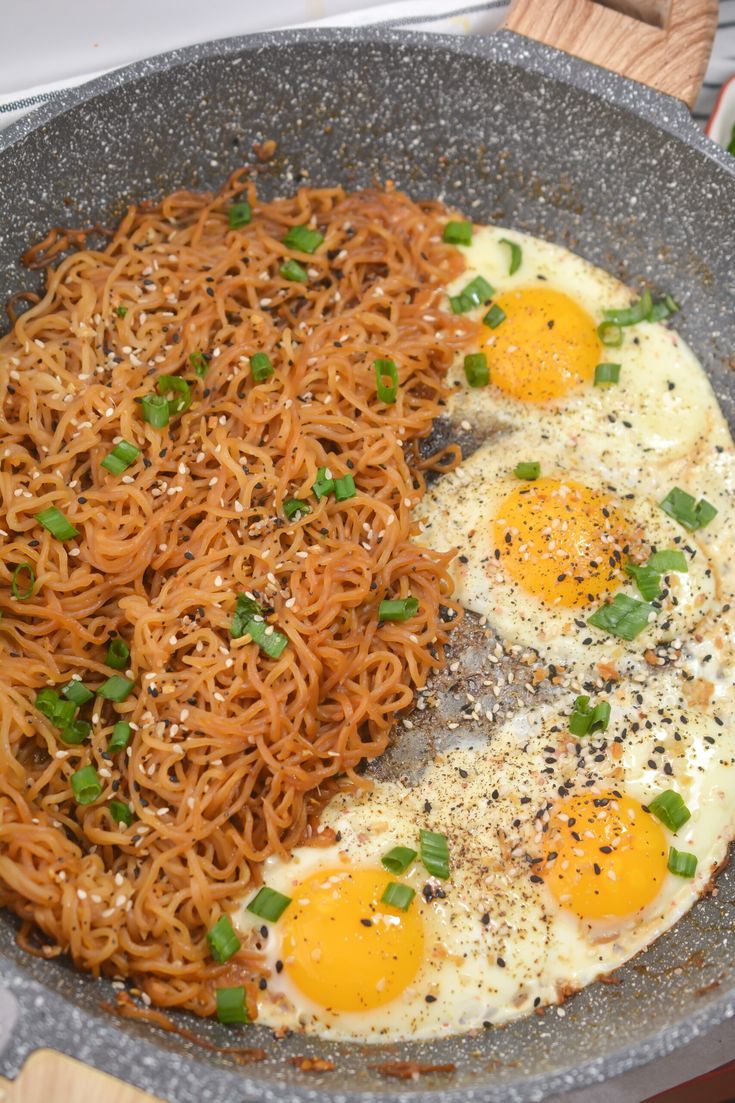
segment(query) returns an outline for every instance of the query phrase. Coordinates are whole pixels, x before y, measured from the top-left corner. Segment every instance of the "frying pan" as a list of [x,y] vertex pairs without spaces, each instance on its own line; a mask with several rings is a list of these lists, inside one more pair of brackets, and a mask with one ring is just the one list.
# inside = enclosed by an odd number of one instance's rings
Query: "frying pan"
[[[512,9],[507,28],[486,38],[439,37],[385,29],[295,31],[234,39],[188,48],[139,63],[66,93],[9,129],[0,140],[0,300],[30,280],[15,258],[50,225],[113,221],[127,201],[181,187],[214,188],[250,154],[254,140],[277,139],[277,157],[260,171],[260,187],[265,195],[289,192],[301,181],[357,187],[388,178],[416,197],[441,196],[479,220],[492,220],[568,246],[632,284],[672,293],[683,305],[676,324],[704,364],[732,428],[735,424],[733,245],[735,164],[697,131],[688,114],[704,70],[716,18],[715,2],[650,0],[637,20],[632,0],[566,0],[542,4],[523,0]],[[604,1079],[682,1045],[735,1011],[735,874],[731,867],[720,875],[715,892],[619,974],[622,984],[591,986],[559,1009],[477,1035],[378,1048],[289,1037],[277,1042],[255,1025],[247,1035],[268,1052],[267,1061],[246,1067],[151,1027],[114,1020],[98,1006],[113,994],[107,981],[94,982],[59,961],[38,961],[15,948],[13,917],[0,917],[0,1034],[7,1036],[0,1071],[13,1077],[30,1051],[43,1045],[62,1050],[177,1103],[240,1101],[431,1101],[447,1103],[520,1103]],[[400,1059],[457,1064],[454,1075],[435,1073],[401,1083],[383,1078],[374,1065]],[[287,1058],[294,1055],[328,1056],[338,1064],[333,1072],[303,1074]],[[182,1015],[181,1021],[210,1042],[233,1044],[232,1031]]]

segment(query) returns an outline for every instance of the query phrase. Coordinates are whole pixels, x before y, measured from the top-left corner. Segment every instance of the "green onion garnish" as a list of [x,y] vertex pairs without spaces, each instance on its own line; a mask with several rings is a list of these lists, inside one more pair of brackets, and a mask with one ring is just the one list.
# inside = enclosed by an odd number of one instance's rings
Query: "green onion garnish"
[[[36,578],[34,567],[29,562],[23,562],[14,568],[11,583],[11,591],[14,598],[19,601],[25,601],[30,599],[33,595]],[[27,576],[27,580],[24,586],[22,576],[25,572]]]
[[134,819],[133,811],[130,806],[119,800],[110,800],[108,807],[113,819],[118,823],[124,823],[127,827],[131,825]]
[[664,320],[680,310],[680,308],[677,302],[668,294],[661,299],[654,302],[648,316],[648,320],[652,322],[656,322]]
[[625,570],[628,575],[633,578],[642,598],[646,601],[651,601],[658,597],[661,592],[660,573],[649,564],[639,565],[630,562],[625,564]]
[[101,462],[101,466],[105,468],[115,475],[121,475],[140,455],[140,450],[130,442],[124,439],[119,442],[113,448]]
[[294,282],[304,283],[308,281],[308,274],[304,268],[294,259],[289,259],[280,266],[279,273],[285,279]]
[[318,247],[323,243],[324,239],[323,235],[318,231],[310,229],[307,225],[300,225],[291,227],[282,240],[284,245],[288,248],[293,248],[308,254],[313,254]]
[[381,903],[385,904],[405,912],[408,908],[415,895],[415,891],[411,886],[396,882],[389,882],[384,892],[381,897]]
[[283,502],[283,512],[286,518],[291,521],[297,513],[304,514],[311,512],[310,507],[307,502],[296,498],[290,498]]
[[598,386],[610,384],[618,384],[621,370],[621,365],[616,363],[601,363],[595,366],[594,379],[594,386]]
[[688,573],[688,565],[684,552],[673,549],[664,549],[651,554],[648,560],[648,564],[654,569],[662,574],[671,571],[683,573]]
[[217,1016],[219,1022],[226,1025],[241,1024],[247,1024],[249,1020],[245,996],[245,989],[242,985],[215,989]]
[[164,428],[169,422],[169,404],[167,399],[160,395],[144,395],[141,401],[141,412],[143,420],[155,428]]
[[239,228],[248,224],[252,218],[252,208],[249,202],[243,201],[231,204],[228,210],[228,224],[230,228]]
[[493,329],[497,328],[506,318],[504,311],[496,304],[493,304],[483,318],[483,323],[490,328]]
[[114,312],[118,317],[123,318],[125,317],[128,311],[128,308],[122,305],[118,305],[118,306],[114,308]]
[[449,878],[449,856],[447,840],[444,834],[420,829],[420,845],[421,861],[429,873],[437,878],[445,880]]
[[538,479],[540,475],[541,467],[539,461],[530,461],[526,462],[519,462],[514,469],[514,475],[520,479],[532,481]]
[[629,307],[625,308],[605,310],[604,315],[605,320],[610,321],[622,327],[634,325],[648,319],[653,304],[650,292],[646,289],[640,299]]
[[63,743],[72,745],[76,745],[80,744],[86,740],[90,734],[91,730],[91,723],[82,720],[76,719],[60,730],[59,737]]
[[201,378],[206,375],[209,367],[209,359],[206,354],[200,351],[197,351],[189,355],[189,361],[197,376]]
[[50,687],[45,687],[37,693],[34,704],[37,709],[59,729],[65,728],[71,724],[78,707],[72,700],[61,700],[56,690]]
[[402,599],[385,599],[380,602],[379,611],[379,621],[392,621],[401,622],[406,621],[414,616],[418,612],[419,602],[415,597],[410,596]]
[[328,470],[326,467],[320,467],[317,472],[317,476],[312,486],[312,491],[318,500],[329,495],[334,489],[334,479],[326,474]]
[[118,675],[113,675],[98,687],[96,691],[97,695],[105,699],[115,702],[121,702],[128,697],[134,686],[134,681]]
[[178,376],[170,375],[160,375],[157,381],[157,389],[162,396],[172,393],[174,397],[167,400],[169,416],[177,416],[183,413],[191,406],[192,398],[190,386],[186,380]]
[[487,355],[483,352],[469,354],[464,357],[464,371],[469,386],[476,388],[484,386],[488,384],[490,380],[490,374],[487,362]]
[[375,371],[377,396],[379,400],[390,405],[396,401],[398,390],[398,372],[395,362],[391,359],[376,359],[373,366]]
[[240,948],[241,944],[232,926],[229,916],[224,913],[207,933],[207,940],[209,944],[211,955],[217,963],[223,963],[230,959]]
[[288,638],[283,634],[277,631],[271,626],[266,624],[263,618],[263,611],[259,604],[252,599],[242,594],[237,597],[236,608],[230,628],[230,635],[234,639],[249,635],[253,641],[271,658],[279,658],[288,643]]
[[72,702],[79,708],[94,697],[94,692],[86,687],[80,680],[74,679],[62,687],[61,692],[66,699]]
[[62,541],[66,541],[71,539],[78,535],[78,531],[56,507],[50,507],[35,515],[35,519],[57,539]]
[[443,238],[444,242],[457,245],[470,245],[472,240],[473,226],[472,221],[464,221],[454,220],[446,223],[443,233]]
[[96,770],[93,766],[88,765],[75,772],[71,777],[71,785],[74,796],[77,803],[83,805],[89,804],[98,799],[102,792],[102,785]]
[[522,259],[522,250],[520,245],[508,239],[502,238],[499,243],[506,245],[510,248],[510,255],[509,276],[514,275],[521,265]]
[[576,736],[585,736],[607,730],[612,709],[608,701],[603,701],[591,708],[589,696],[584,695],[576,698],[572,712],[569,718],[569,731]]
[[334,479],[334,489],[335,499],[338,501],[346,500],[356,496],[356,489],[354,479],[352,475],[348,473],[342,477]]
[[132,730],[130,723],[126,721],[117,721],[114,726],[107,750],[111,753],[117,752],[126,748],[130,738]]
[[417,856],[417,851],[408,847],[398,846],[393,848],[381,858],[381,862],[385,869],[396,876],[404,873],[406,869],[410,866]]
[[690,531],[695,531],[704,527],[711,522],[717,514],[718,510],[703,498],[696,503],[694,497],[678,487],[674,487],[660,503],[660,508]]
[[454,314],[465,313],[474,308],[489,303],[494,293],[494,288],[481,276],[477,276],[465,286],[463,290],[456,296],[450,296],[450,305]]
[[109,642],[106,660],[106,664],[114,669],[121,670],[126,668],[130,655],[130,650],[124,641],[118,637]]
[[268,355],[263,352],[255,352],[250,359],[251,373],[253,378],[256,382],[260,382],[264,381],[274,374],[274,369],[271,361]]
[[674,874],[683,878],[692,879],[695,874],[698,862],[697,856],[689,852],[678,851],[675,847],[671,846],[669,850],[667,865],[668,870]]
[[611,602],[604,605],[593,613],[587,620],[588,624],[628,641],[632,640],[649,624],[649,616],[655,612],[654,607],[622,593],[617,593]]
[[271,922],[276,922],[292,901],[292,898],[263,885],[247,906],[247,910],[259,917]]
[[623,340],[623,331],[620,325],[614,322],[608,321],[603,321],[597,328],[597,334],[603,346],[616,348],[622,346]]
[[647,804],[648,810],[654,815],[672,832],[678,831],[691,817],[691,813],[685,804],[681,795],[673,790],[665,790]]

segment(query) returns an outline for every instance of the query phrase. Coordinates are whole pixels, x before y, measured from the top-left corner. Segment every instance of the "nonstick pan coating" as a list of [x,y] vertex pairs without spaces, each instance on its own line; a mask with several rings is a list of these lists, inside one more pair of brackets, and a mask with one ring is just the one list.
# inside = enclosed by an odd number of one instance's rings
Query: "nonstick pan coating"
[[[53,223],[111,222],[132,201],[182,187],[214,188],[252,152],[253,141],[276,138],[278,154],[260,173],[264,195],[289,193],[300,183],[356,187],[390,179],[416,197],[442,197],[479,221],[492,220],[561,243],[637,287],[643,279],[683,303],[676,323],[707,369],[732,428],[735,424],[733,225],[735,214],[734,164],[696,131],[682,104],[506,31],[485,39],[459,39],[382,31],[285,32],[194,47],[144,62],[63,95],[0,136],[0,299],[34,282],[16,258]],[[387,1049],[287,1038],[276,1043],[264,1028],[249,1028],[245,1041],[267,1049],[268,1060],[245,1068],[157,1029],[111,1018],[98,1005],[113,995],[109,984],[75,973],[65,962],[33,959],[16,949],[14,918],[0,915],[0,1046],[5,1025],[11,1035],[0,1061],[0,1072],[13,1077],[31,1049],[51,1045],[177,1103],[219,1103],[251,1100],[394,1101],[421,1098],[444,1103],[518,1103],[603,1079],[678,1047],[735,1011],[735,876],[729,868],[718,879],[717,891],[620,973],[621,985],[593,985],[559,1009],[484,1033]],[[456,1072],[402,1082],[383,1078],[372,1065],[404,1058],[433,1063],[456,1062]],[[334,1072],[303,1074],[287,1058],[299,1054],[328,1056],[338,1064]],[[222,1046],[239,1042],[227,1028],[182,1016],[185,1025]]]

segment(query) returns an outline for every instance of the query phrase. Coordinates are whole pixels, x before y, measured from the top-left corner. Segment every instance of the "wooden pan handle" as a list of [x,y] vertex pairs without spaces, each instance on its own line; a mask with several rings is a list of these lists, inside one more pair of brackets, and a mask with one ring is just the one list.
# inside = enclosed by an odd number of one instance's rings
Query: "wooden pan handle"
[[504,27],[630,78],[683,101],[692,109],[702,84],[717,26],[717,0],[513,0]]

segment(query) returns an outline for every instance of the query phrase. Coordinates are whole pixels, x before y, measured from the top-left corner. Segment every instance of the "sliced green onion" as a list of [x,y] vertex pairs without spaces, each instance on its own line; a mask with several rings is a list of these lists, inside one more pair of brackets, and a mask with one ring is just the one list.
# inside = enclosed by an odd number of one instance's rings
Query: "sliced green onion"
[[530,461],[526,462],[519,462],[514,469],[514,474],[517,478],[531,481],[536,480],[540,475],[541,467],[539,461]]
[[690,531],[697,531],[710,523],[717,514],[718,510],[703,498],[696,503],[694,497],[678,487],[674,487],[660,503],[660,508]]
[[114,311],[117,316],[121,318],[124,318],[128,312],[128,308],[122,305],[118,305],[118,306],[114,308]]
[[304,514],[311,512],[310,507],[307,502],[296,498],[290,498],[283,502],[283,513],[288,520],[291,520],[297,513]]
[[594,379],[594,386],[598,386],[612,384],[618,384],[621,370],[621,365],[616,363],[601,363],[595,366]]
[[35,515],[35,519],[57,539],[62,541],[66,541],[71,539],[78,535],[78,531],[56,507],[50,507]]
[[242,985],[215,989],[217,1013],[217,1017],[220,1023],[227,1025],[240,1024],[247,1024],[249,1020],[245,995],[245,989]]
[[110,800],[108,807],[113,819],[118,823],[122,823],[127,826],[131,825],[134,819],[134,815],[130,806],[119,800]]
[[415,895],[415,891],[411,886],[396,882],[389,882],[384,892],[381,897],[381,903],[385,904],[405,912],[408,908]]
[[50,687],[45,687],[37,692],[34,703],[37,710],[39,711],[50,720],[53,720],[54,715],[59,702],[59,696],[56,690]]
[[80,680],[74,679],[62,687],[61,692],[65,698],[72,702],[79,708],[94,697],[94,692],[86,687]]
[[259,604],[245,595],[240,594],[237,599],[236,608],[230,628],[230,634],[232,638],[240,638],[247,635],[271,658],[279,658],[288,643],[288,638],[284,635],[265,623],[263,619],[263,611]]
[[676,832],[691,818],[691,814],[680,794],[672,790],[665,790],[647,804],[648,810],[654,815],[672,832]]
[[197,376],[203,378],[207,373],[209,366],[209,357],[201,351],[197,351],[189,355],[189,361]]
[[490,382],[490,374],[487,362],[487,355],[483,352],[469,354],[464,357],[464,368],[465,376],[469,385],[474,388],[485,386]]
[[131,724],[126,721],[117,721],[114,726],[111,737],[107,748],[108,752],[113,753],[123,750],[127,747],[132,731]]
[[121,702],[128,697],[134,686],[134,681],[118,675],[113,675],[97,688],[97,695],[113,702]]
[[664,320],[680,310],[679,304],[671,296],[667,294],[662,299],[654,301],[648,317],[648,321],[655,322]]
[[190,386],[186,380],[178,376],[170,375],[160,375],[157,381],[157,389],[162,396],[173,392],[173,398],[168,399],[169,416],[177,416],[183,413],[191,406],[192,398]]
[[587,623],[620,638],[631,641],[648,625],[650,613],[655,612],[654,607],[622,593],[617,593],[611,602],[604,605],[587,618]]
[[115,475],[121,475],[140,455],[140,450],[130,442],[123,439],[115,445],[111,451],[101,462],[101,466],[105,468]]
[[259,917],[271,922],[276,922],[292,901],[293,899],[266,886],[262,886],[257,893],[247,905],[247,910]]
[[385,869],[396,876],[404,873],[406,869],[410,866],[417,856],[417,851],[408,847],[398,846],[393,848],[381,857],[381,862]]
[[312,486],[312,491],[318,500],[329,495],[334,489],[334,479],[326,474],[328,470],[326,467],[319,467],[316,478]]
[[232,203],[228,209],[228,224],[230,228],[239,228],[250,223],[252,216],[252,208],[249,202],[245,201]]
[[625,563],[625,572],[633,578],[642,598],[646,601],[651,601],[658,597],[661,592],[660,575],[649,563],[644,565],[637,565],[633,563]]
[[356,488],[353,476],[349,473],[334,480],[334,488],[335,500],[340,501],[347,500],[356,496]]
[[86,721],[76,719],[60,730],[59,737],[63,743],[74,745],[82,744],[89,736],[91,732],[91,724]]
[[472,240],[473,227],[473,223],[470,221],[453,220],[446,223],[443,232],[443,238],[444,242],[457,245],[470,245]]
[[380,602],[379,611],[379,621],[386,621],[403,622],[415,616],[418,611],[419,603],[415,597],[410,596],[402,599],[385,599]]
[[456,296],[450,296],[450,305],[454,314],[465,313],[474,308],[489,303],[494,293],[494,288],[481,276],[477,276],[465,286],[463,290]]
[[672,873],[683,878],[690,879],[694,877],[699,859],[693,853],[678,851],[675,847],[671,846],[669,850],[667,865],[668,870]]
[[604,310],[604,319],[620,326],[625,327],[637,324],[648,319],[653,304],[650,292],[647,288],[639,300],[627,308]]
[[170,415],[169,410],[169,403],[167,399],[160,395],[144,395],[141,401],[141,412],[143,420],[155,428],[164,428],[169,422]]
[[115,638],[109,642],[106,659],[106,664],[114,669],[121,670],[125,669],[128,663],[130,656],[130,651],[126,643],[121,638]]
[[576,736],[585,736],[607,730],[611,713],[611,707],[608,701],[600,702],[591,708],[589,696],[584,695],[576,698],[572,712],[569,718],[569,731]]
[[308,281],[308,274],[304,268],[294,259],[289,259],[280,266],[280,275],[285,279],[294,282],[304,283]]
[[447,840],[445,834],[420,829],[420,845],[421,861],[429,873],[437,878],[445,880],[449,878],[449,856]]
[[207,933],[207,939],[209,944],[211,955],[217,963],[223,963],[230,959],[240,949],[241,943],[232,926],[229,916],[224,913]]
[[[14,598],[19,601],[25,601],[30,599],[33,595],[36,578],[34,567],[29,562],[23,562],[14,568],[11,583],[11,591]],[[26,573],[28,577],[25,587],[21,589],[23,585],[22,573]]]
[[483,319],[483,323],[490,328],[493,329],[497,328],[506,318],[505,312],[496,304],[493,304]]
[[263,352],[255,352],[250,358],[251,373],[253,378],[257,382],[263,382],[274,374],[274,369],[271,361],[268,355]]
[[96,770],[93,766],[88,765],[75,772],[71,777],[71,785],[74,796],[77,803],[83,805],[89,804],[98,799],[102,792],[103,787]]
[[651,554],[648,560],[649,565],[662,574],[671,571],[683,573],[688,573],[688,564],[684,552],[673,549],[664,549]]
[[318,247],[324,242],[324,237],[320,232],[312,229],[305,225],[292,226],[282,240],[284,245],[288,248],[293,248],[308,254],[313,254]]
[[623,342],[623,331],[620,325],[614,322],[608,321],[603,321],[597,328],[597,334],[602,344],[607,347],[617,348],[622,346]]
[[391,359],[376,359],[373,366],[375,371],[377,396],[379,400],[390,405],[396,401],[398,390],[398,371],[395,362]]
[[509,276],[513,276],[519,268],[522,262],[522,250],[520,245],[508,239],[502,238],[499,243],[506,245],[510,248],[510,255]]
[[239,638],[247,633],[246,623],[256,616],[263,617],[263,610],[259,603],[243,594],[241,594],[237,597],[235,610],[230,628],[230,634],[232,638]]

